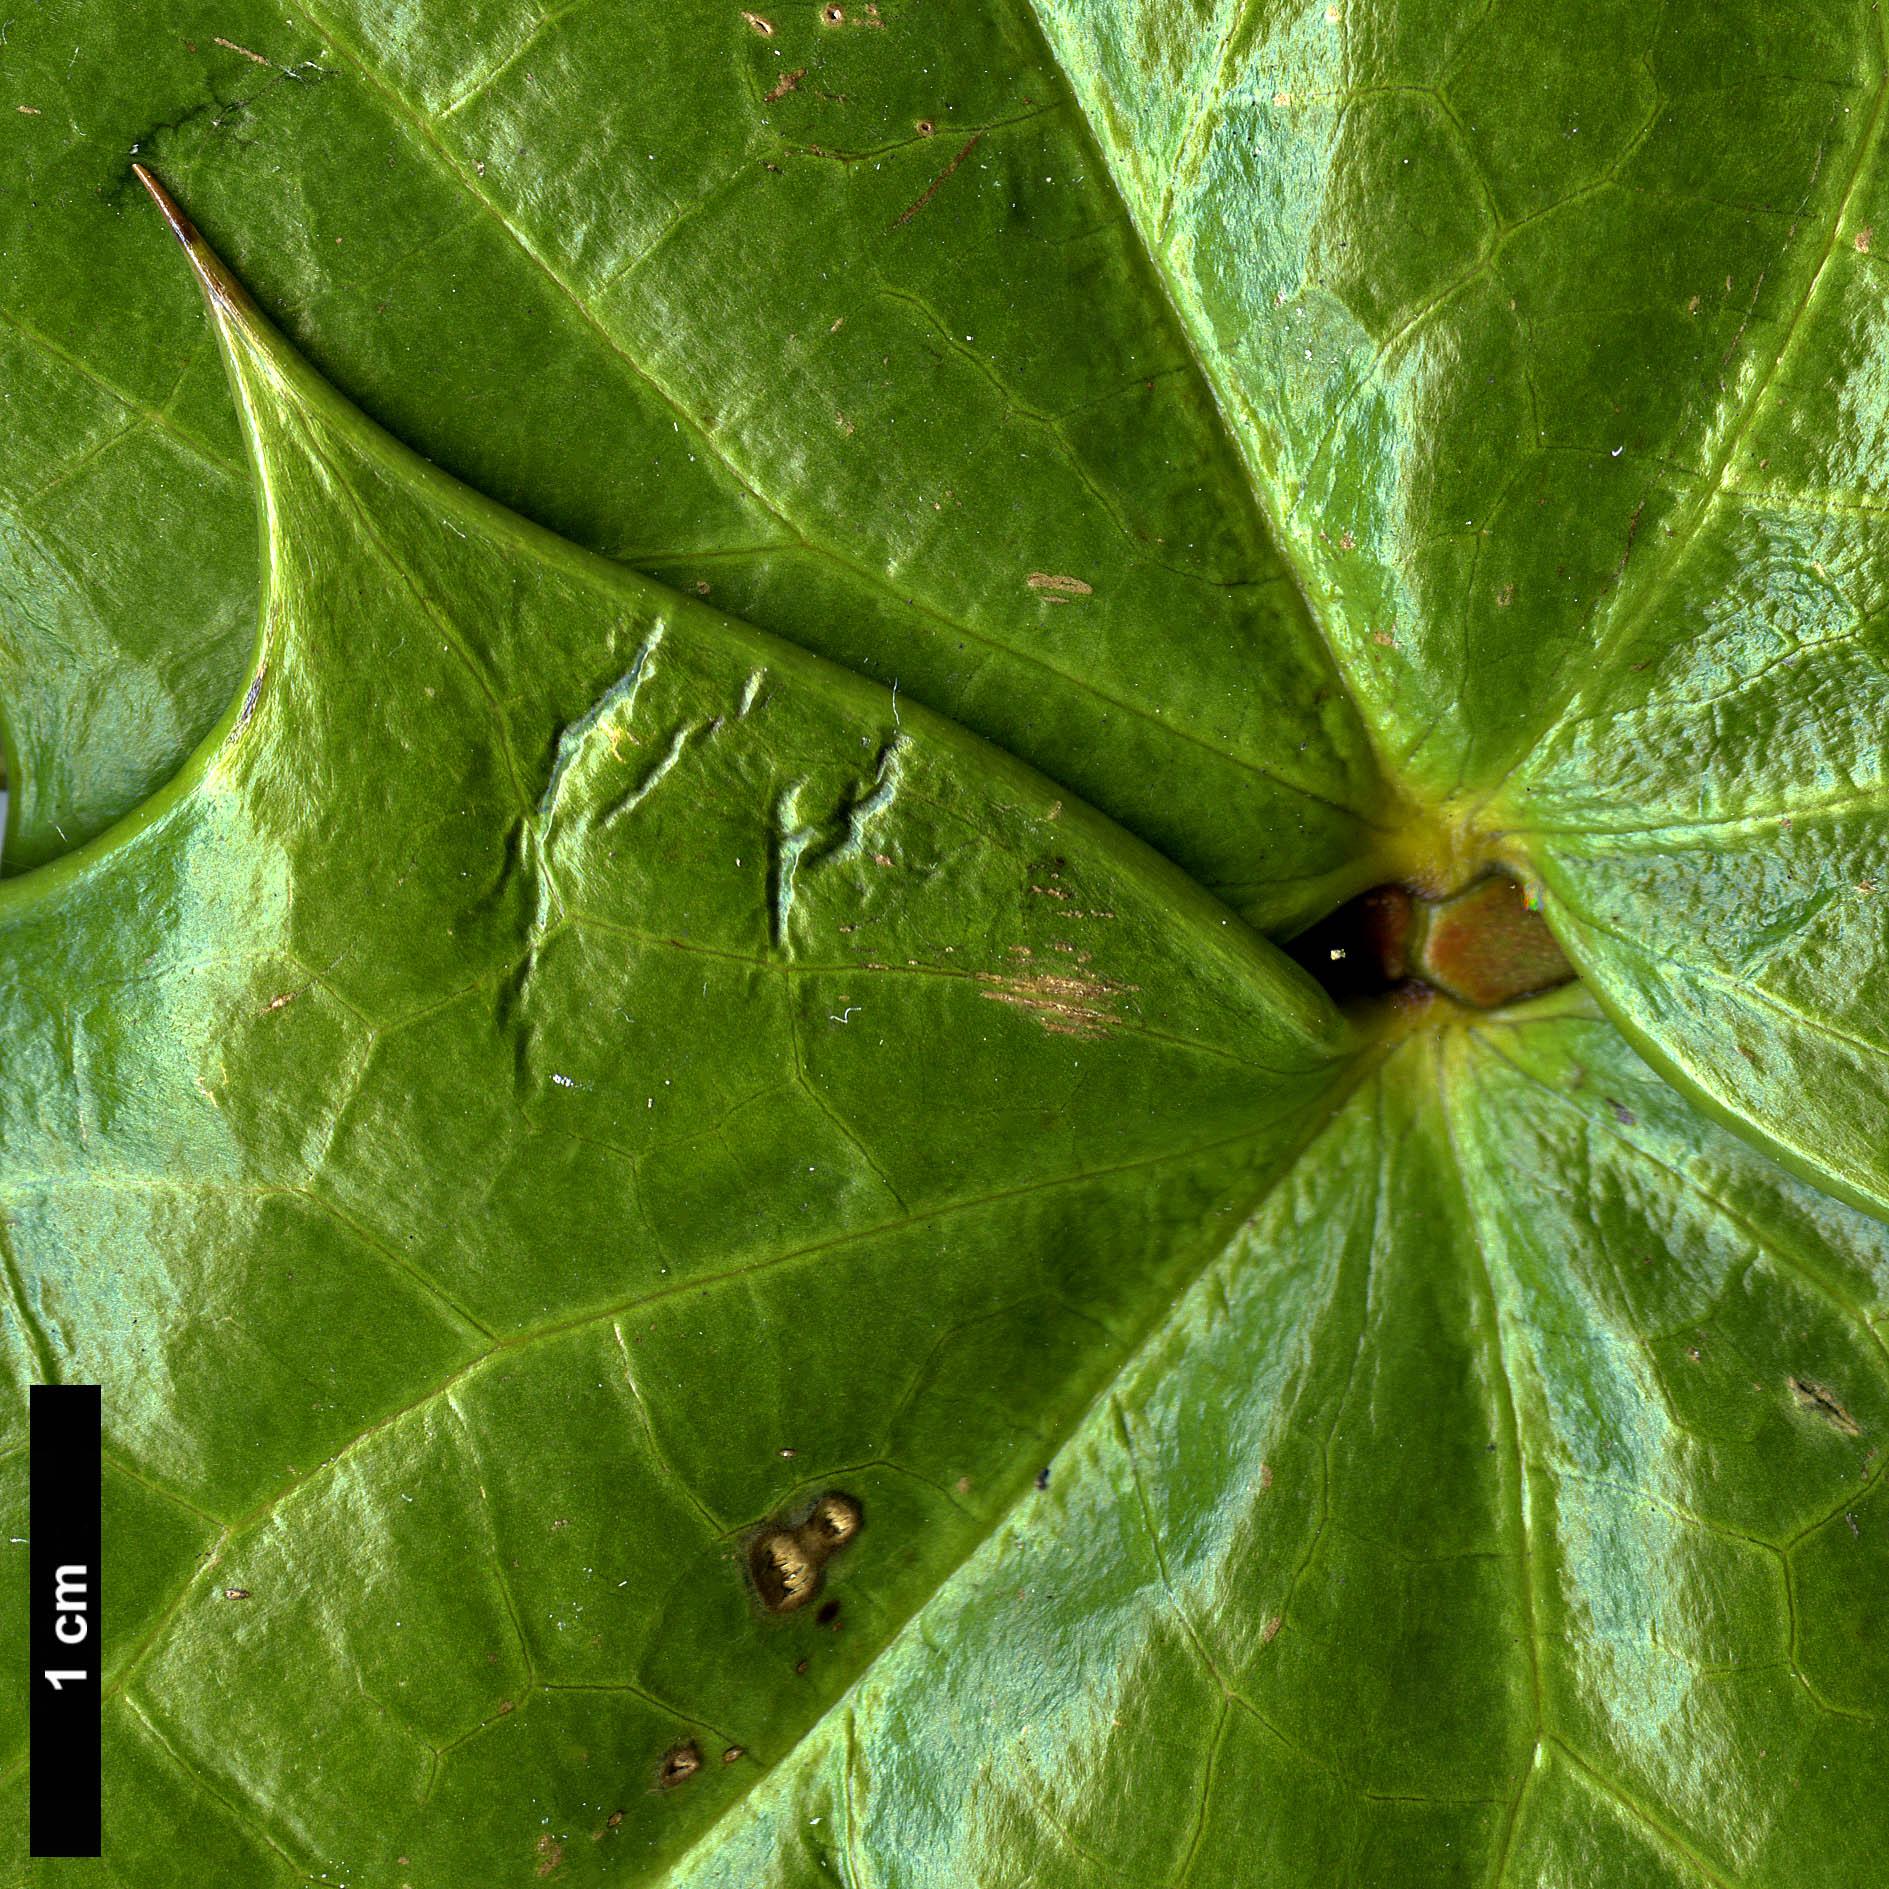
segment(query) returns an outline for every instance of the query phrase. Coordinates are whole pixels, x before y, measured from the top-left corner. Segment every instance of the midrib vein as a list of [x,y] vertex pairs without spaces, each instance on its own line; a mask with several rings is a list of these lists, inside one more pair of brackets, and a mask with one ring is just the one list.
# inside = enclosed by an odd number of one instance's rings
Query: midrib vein
[[[1383,780],[1392,778],[1378,730],[1367,717],[1317,601],[1319,589],[1291,549],[1281,500],[1258,457],[1256,416],[1225,377],[1217,372],[1195,298],[1172,266],[1166,228],[1172,216],[1172,185],[1162,198],[1158,230],[1148,227],[1146,204],[1072,79],[1044,13],[1044,0],[1029,0],[1030,14],[1045,61],[1061,79],[1076,118],[1128,224],[1193,365],[1210,396],[1223,433],[1247,479],[1242,495],[1263,524],[1267,543],[1292,584],[1301,613]],[[1211,138],[1219,90],[1228,65],[1245,54],[1256,28],[1251,0],[1236,0],[1232,19],[1211,60],[1212,79],[1189,110],[1183,148],[1174,156],[1176,174],[1188,164],[1190,183]]]

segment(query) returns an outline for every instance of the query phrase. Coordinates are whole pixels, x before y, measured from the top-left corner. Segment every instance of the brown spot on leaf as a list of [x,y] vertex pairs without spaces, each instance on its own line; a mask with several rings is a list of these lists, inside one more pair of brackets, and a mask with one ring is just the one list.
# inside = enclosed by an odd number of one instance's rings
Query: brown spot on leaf
[[829,1554],[847,1545],[858,1534],[864,1516],[859,1503],[848,1495],[834,1491],[822,1495],[816,1502],[797,1535],[798,1540],[815,1545],[818,1551]]
[[819,1561],[794,1535],[783,1530],[770,1530],[757,1538],[750,1552],[750,1571],[758,1595],[769,1612],[780,1613],[796,1610],[810,1598],[818,1583]]
[[562,1845],[546,1832],[538,1840],[536,1847],[540,1859],[535,1872],[539,1879],[549,1878],[561,1866],[563,1859]]
[[1854,236],[1854,248],[1860,254],[1866,254],[1870,253],[1873,235],[1873,225],[1866,225]]
[[806,69],[802,68],[791,71],[784,75],[770,91],[764,95],[764,102],[772,103],[796,89],[800,81],[804,78]]
[[670,1747],[662,1756],[658,1776],[658,1788],[664,1790],[673,1789],[687,1782],[701,1769],[702,1760],[698,1747],[691,1741],[682,1741]]
[[772,37],[775,31],[774,25],[765,17],[752,12],[743,11],[742,17],[759,36]]
[[724,1765],[735,1763],[745,1755],[745,1748],[737,1745],[731,1745],[722,1752],[722,1761]]
[[1092,585],[1074,576],[1031,571],[1026,578],[1026,582],[1032,589],[1087,596],[1094,594]]

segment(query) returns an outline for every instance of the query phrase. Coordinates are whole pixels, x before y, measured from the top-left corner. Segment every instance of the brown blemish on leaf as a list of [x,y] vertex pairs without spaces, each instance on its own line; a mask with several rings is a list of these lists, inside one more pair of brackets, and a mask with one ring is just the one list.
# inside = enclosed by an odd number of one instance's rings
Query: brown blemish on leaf
[[1140,988],[1099,977],[1045,971],[1026,976],[979,972],[979,981],[997,987],[981,991],[980,996],[1029,1011],[1048,1032],[1093,1037],[1104,1035],[1121,1021],[1113,1000]]
[[700,1771],[702,1764],[701,1754],[693,1741],[682,1741],[670,1747],[662,1756],[658,1776],[658,1788],[662,1790],[673,1789],[685,1783]]
[[822,1626],[834,1627],[841,1613],[841,1602],[836,1599],[831,1599],[822,1604],[816,1616],[816,1623]]
[[562,1846],[548,1832],[538,1839],[536,1847],[540,1859],[535,1872],[539,1879],[549,1878],[561,1865],[563,1860]]
[[838,25],[844,23],[845,16],[841,6],[829,4],[821,9],[821,20],[828,25]]
[[790,1532],[772,1529],[757,1538],[750,1553],[750,1572],[763,1605],[772,1613],[795,1611],[810,1598],[818,1583],[820,1560]]
[[224,1597],[230,1600],[245,1600],[251,1597],[251,1590],[236,1588],[225,1588]]
[[764,102],[772,103],[796,89],[800,81],[805,76],[806,68],[800,68],[787,73],[779,81],[764,97]]
[[724,1765],[733,1764],[745,1755],[745,1748],[737,1745],[731,1745],[722,1752],[722,1761]]
[[253,62],[266,68],[273,68],[274,63],[269,59],[220,36],[215,36],[213,43],[236,53]]
[[829,1492],[819,1497],[797,1535],[798,1540],[816,1545],[819,1550],[828,1554],[847,1545],[858,1534],[864,1516],[859,1503],[841,1492]]
[[606,1819],[606,1827],[613,1829],[621,1825],[625,1814],[622,1809],[612,1810]]
[[1268,1620],[1262,1631],[1262,1644],[1269,1644],[1276,1636],[1282,1624],[1282,1616],[1275,1615]]
[[[895,220],[894,227],[906,224],[925,208],[946,180],[950,177],[982,139],[983,134],[980,130],[972,136],[913,204]],[[837,15],[838,8],[829,10]]]
[[756,13],[744,11],[741,16],[757,34],[763,37],[772,37],[776,30],[771,21]]
[[1792,1376],[1787,1382],[1800,1408],[1819,1414],[1843,1435],[1861,1436],[1861,1428],[1836,1396],[1828,1387],[1810,1380]]
[[1026,583],[1033,589],[1040,591],[1050,591],[1085,596],[1094,594],[1093,586],[1074,576],[1031,571],[1026,578]]
[[917,123],[915,128],[920,136],[929,137],[933,135],[936,128],[934,122],[928,119],[920,119]]
[[1855,250],[1860,254],[1866,254],[1870,253],[1873,234],[1873,225],[1866,225],[1857,232],[1854,239]]

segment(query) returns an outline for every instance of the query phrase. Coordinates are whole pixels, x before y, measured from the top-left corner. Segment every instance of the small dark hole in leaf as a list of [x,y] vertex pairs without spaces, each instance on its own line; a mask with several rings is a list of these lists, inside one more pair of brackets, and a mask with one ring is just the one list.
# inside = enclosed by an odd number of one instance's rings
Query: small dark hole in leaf
[[1281,947],[1324,988],[1334,1002],[1343,1003],[1384,995],[1405,981],[1408,973],[1400,948],[1410,902],[1409,894],[1397,887],[1379,887],[1347,902]]
[[935,128],[934,122],[926,118],[917,122],[916,129],[921,136],[929,137],[934,134]]
[[691,1740],[672,1745],[663,1755],[659,1772],[659,1788],[667,1790],[685,1783],[700,1770],[702,1761],[699,1750]]
[[823,1603],[816,1616],[817,1623],[822,1626],[828,1626],[838,1619],[841,1609],[841,1604],[836,1598]]

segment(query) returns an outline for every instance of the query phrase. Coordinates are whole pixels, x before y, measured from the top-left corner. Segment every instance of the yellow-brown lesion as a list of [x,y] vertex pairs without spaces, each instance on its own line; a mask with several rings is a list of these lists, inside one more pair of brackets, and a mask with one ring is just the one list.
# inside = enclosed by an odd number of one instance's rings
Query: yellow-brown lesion
[[827,1491],[816,1498],[802,1513],[779,1520],[758,1531],[749,1545],[749,1573],[757,1597],[768,1612],[778,1614],[798,1611],[819,1589],[826,1562],[853,1543],[864,1522],[863,1510],[856,1498],[840,1491]]

